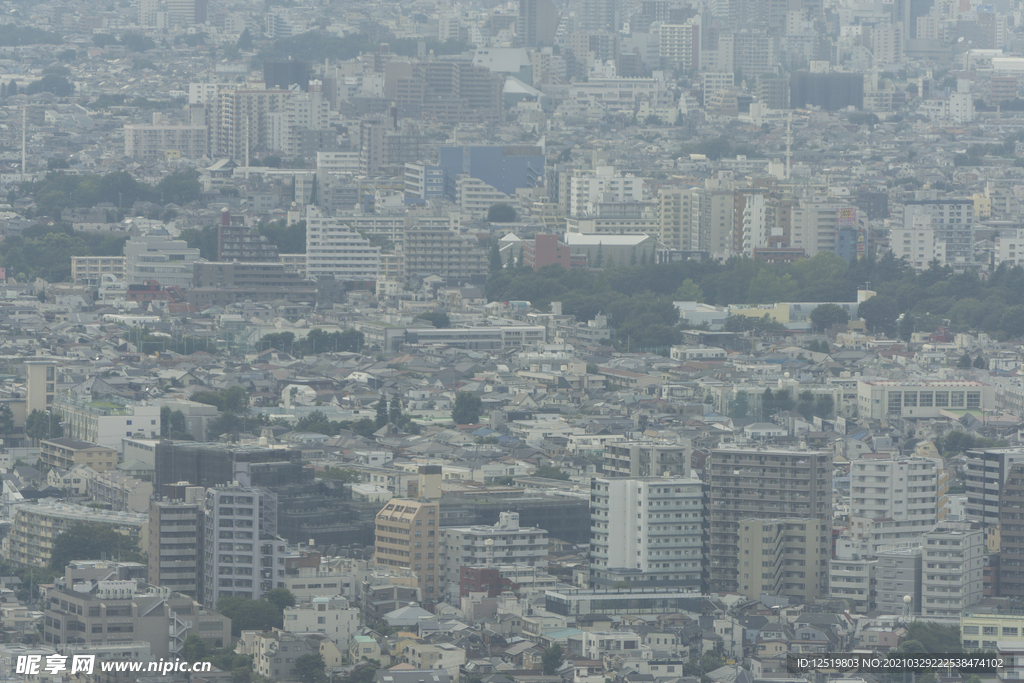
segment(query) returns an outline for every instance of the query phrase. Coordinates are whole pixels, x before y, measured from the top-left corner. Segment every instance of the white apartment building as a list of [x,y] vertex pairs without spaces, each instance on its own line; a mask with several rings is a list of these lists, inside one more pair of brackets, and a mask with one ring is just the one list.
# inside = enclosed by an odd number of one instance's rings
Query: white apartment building
[[966,609],[982,600],[985,545],[985,533],[979,529],[971,529],[968,524],[944,524],[924,535],[921,577],[921,615],[927,617],[960,618]]
[[204,125],[183,125],[154,122],[150,124],[125,124],[124,129],[124,156],[148,162],[165,160],[170,152],[186,159],[200,159],[206,155],[208,150],[208,128]]
[[323,181],[321,174],[332,175],[357,175],[360,171],[360,153],[356,151],[337,152],[333,151],[317,151],[317,164],[318,178]]
[[[919,225],[927,225],[930,221],[935,241],[944,243],[945,257],[944,265],[958,266],[973,262],[974,214],[974,203],[972,198],[956,198],[952,199],[924,198],[905,201],[903,227],[905,231]],[[917,221],[918,216],[926,217],[924,221]]]
[[286,541],[277,536],[277,495],[263,489],[244,487],[219,487],[206,490],[204,521],[205,525],[203,559],[204,587],[203,604],[213,608],[222,597],[241,597],[258,601],[271,589],[284,586],[284,568]]
[[509,203],[514,202],[512,198],[481,180],[463,174],[456,180],[456,195],[459,208],[464,212],[475,217],[485,217],[492,205],[500,203]]
[[734,87],[734,72],[730,69],[727,71],[706,71],[701,73],[702,90],[703,98],[703,105],[706,106],[711,96],[718,92],[725,90],[732,90]]
[[284,609],[284,629],[296,633],[322,633],[343,651],[347,651],[351,638],[359,632],[359,609],[350,606],[347,600],[340,596],[332,597],[312,597],[311,602],[298,605]]
[[875,577],[875,570],[879,561],[874,559],[870,560],[864,559],[851,560],[832,559],[829,565],[829,594],[831,599],[835,600],[842,599],[848,601],[852,612],[858,614],[866,614],[874,609]]
[[834,251],[841,210],[853,208],[846,203],[801,201],[800,205],[793,208],[790,229],[790,247],[803,248],[805,253],[809,258],[821,251]]
[[380,261],[380,248],[370,246],[369,241],[349,225],[337,218],[323,217],[315,206],[306,206],[306,277],[312,279],[323,277],[332,277],[337,280],[375,280],[378,276]]
[[599,166],[593,170],[576,170],[570,179],[569,216],[578,217],[593,214],[594,204],[606,202],[640,202],[643,198],[643,179],[630,174],[616,173],[614,166]]
[[122,452],[122,438],[160,438],[160,406],[121,400],[94,401],[77,397],[69,392],[54,399],[54,411],[59,414],[66,437],[101,445]]
[[925,270],[934,259],[943,264],[947,262],[946,250],[947,244],[945,240],[938,238],[936,232],[932,226],[930,217],[926,215],[919,215],[914,218],[913,224],[908,227],[893,227],[890,232],[890,248],[897,259],[906,259],[909,264],[917,270]]
[[689,250],[699,248],[700,213],[699,208],[700,204],[696,197],[699,191],[693,188],[661,188],[658,194],[658,207],[660,226],[658,237],[659,241],[670,249]]
[[591,481],[591,543],[592,559],[590,583],[592,587],[609,587],[620,581],[628,581],[637,587],[670,586],[683,589],[701,586],[702,516],[703,494],[702,483],[696,479],[669,477],[648,477],[644,478],[596,478]]
[[995,239],[995,265],[997,266],[1005,262],[1009,262],[1010,266],[1024,266],[1024,231],[1018,230],[1008,235],[998,235]]
[[125,279],[130,284],[144,284],[150,280],[154,280],[164,287],[177,286],[187,289],[192,287],[193,276],[192,267],[195,261],[200,258],[199,248],[190,248],[184,240],[175,240],[165,235],[147,235],[133,238],[124,245],[123,251],[125,259]]
[[948,510],[948,475],[940,467],[939,461],[929,458],[879,458],[871,457],[851,461],[850,481],[850,536],[861,545],[863,555],[872,556],[883,547],[917,540],[946,517]]
[[658,53],[661,60],[676,65],[683,71],[689,71],[700,66],[700,25],[692,19],[684,24],[676,24],[664,23],[657,27],[658,45]]
[[745,197],[741,219],[742,252],[746,255],[752,255],[754,249],[769,247],[769,240],[776,225],[776,214],[774,202],[764,193],[748,193]]
[[442,576],[446,582],[458,584],[461,566],[523,565],[536,567],[547,557],[547,531],[536,527],[523,528],[519,526],[519,514],[515,512],[501,512],[497,523],[493,526],[445,527],[441,529],[442,545]]

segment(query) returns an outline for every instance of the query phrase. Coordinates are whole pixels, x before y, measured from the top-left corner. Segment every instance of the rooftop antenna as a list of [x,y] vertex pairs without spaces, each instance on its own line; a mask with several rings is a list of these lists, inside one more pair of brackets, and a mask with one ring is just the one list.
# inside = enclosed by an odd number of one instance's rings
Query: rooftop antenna
[[21,180],[25,181],[26,167],[27,131],[27,106],[23,106],[22,137],[21,175]]
[[792,134],[791,130],[792,112],[790,111],[787,117],[786,151],[786,161],[785,176],[787,180],[791,178],[791,154]]
[[249,176],[250,156],[250,118],[247,113],[246,118],[245,133],[246,137],[245,152],[245,178],[247,181]]

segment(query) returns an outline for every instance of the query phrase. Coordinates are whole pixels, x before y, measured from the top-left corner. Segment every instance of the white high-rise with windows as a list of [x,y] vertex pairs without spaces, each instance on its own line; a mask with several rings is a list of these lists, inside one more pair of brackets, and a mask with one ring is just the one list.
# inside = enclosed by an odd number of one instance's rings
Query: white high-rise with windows
[[237,486],[215,488],[206,490],[204,510],[203,583],[203,604],[213,608],[223,597],[240,597],[258,601],[271,589],[284,586],[284,560],[286,552],[286,541],[277,535],[277,495],[263,489]]
[[380,249],[370,245],[369,241],[348,224],[337,218],[322,216],[315,206],[306,206],[306,276],[311,279],[325,277],[332,277],[337,280],[377,280],[380,261]]
[[594,478],[591,483],[591,545],[592,559],[590,580],[592,587],[610,587],[621,581],[628,581],[635,587],[653,587],[670,586],[681,589],[699,591],[701,583],[702,525],[703,488],[699,479],[671,477],[648,477],[644,478]]
[[929,458],[870,458],[857,459],[851,463],[850,482],[850,536],[860,543],[862,556],[874,556],[881,548],[919,541],[922,535],[931,530],[946,517],[948,510],[948,474],[940,467],[940,461]]

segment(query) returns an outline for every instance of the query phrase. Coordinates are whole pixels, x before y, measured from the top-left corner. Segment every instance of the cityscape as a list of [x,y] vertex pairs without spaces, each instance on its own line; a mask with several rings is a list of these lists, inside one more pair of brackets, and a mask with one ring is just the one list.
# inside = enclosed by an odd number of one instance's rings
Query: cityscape
[[1012,683],[1024,672],[1024,6],[1015,0],[263,0],[1,0],[0,34],[0,683]]

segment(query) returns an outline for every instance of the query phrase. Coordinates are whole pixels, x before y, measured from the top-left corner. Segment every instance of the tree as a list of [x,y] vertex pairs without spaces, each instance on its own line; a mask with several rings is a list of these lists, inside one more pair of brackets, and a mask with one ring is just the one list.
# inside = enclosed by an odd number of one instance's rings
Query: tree
[[61,571],[69,563],[76,560],[120,559],[127,561],[136,561],[141,559],[136,540],[114,530],[109,526],[101,524],[77,523],[54,539],[51,553],[50,568]]
[[377,404],[376,409],[375,422],[378,430],[388,424],[389,420],[388,402],[386,394],[382,394]]
[[688,278],[682,281],[682,282],[673,295],[673,301],[689,301],[702,302],[704,299],[704,294],[700,286],[691,279]]
[[328,679],[324,672],[326,667],[323,656],[318,652],[314,654],[305,654],[295,659],[295,668],[297,677],[301,683],[322,683]]
[[48,413],[38,410],[33,410],[26,419],[26,435],[37,440],[42,439],[55,438],[63,436],[63,428],[60,423],[61,418],[59,413],[52,411]]
[[183,644],[179,654],[182,659],[190,663],[194,663],[201,660],[209,656],[209,649],[204,640],[196,633],[190,633],[187,637]]
[[973,367],[979,369],[987,369],[988,365],[986,360],[981,353],[974,359],[973,363]]
[[295,606],[296,602],[294,595],[287,588],[274,588],[266,593],[264,599],[273,604],[279,609],[283,611],[287,607]]
[[561,667],[564,661],[564,650],[560,644],[556,644],[543,651],[541,659],[543,670],[545,675],[555,675]]
[[963,369],[968,369],[972,367],[972,360],[969,353],[965,352],[958,360],[956,367]]
[[899,304],[893,296],[876,295],[859,304],[858,309],[858,314],[864,321],[869,330],[882,332],[891,337],[896,328],[896,320],[899,315]]
[[216,606],[216,610],[225,616],[231,619],[232,629],[232,634],[239,638],[243,630],[254,630],[267,631],[273,628],[281,628],[283,624],[283,615],[281,610],[271,602],[263,600],[256,601],[240,597],[224,597],[219,600]]
[[899,320],[898,333],[899,338],[906,342],[910,342],[914,333],[916,330],[916,322],[911,314],[905,312]]
[[29,84],[25,90],[26,94],[31,95],[43,92],[49,92],[59,97],[68,97],[72,95],[74,90],[74,86],[65,77],[54,74],[50,74],[44,76],[40,79]]
[[429,321],[436,328],[447,328],[451,326],[451,323],[449,315],[441,309],[437,309],[420,314],[416,317]]
[[398,395],[393,395],[389,407],[389,422],[396,425],[402,425],[403,417],[401,404],[401,400]]
[[842,307],[836,304],[823,304],[818,306],[811,312],[810,317],[814,331],[823,332],[835,325],[845,325],[849,320],[849,316],[846,310]]
[[489,270],[493,273],[502,270],[504,265],[501,260],[500,247],[498,240],[493,240],[490,247],[488,259],[489,263]]
[[507,203],[495,203],[488,208],[487,221],[493,223],[511,223],[518,221],[518,215],[514,207]]
[[238,40],[236,43],[237,48],[241,51],[251,51],[253,48],[253,39],[247,27],[240,35]]
[[474,394],[467,392],[458,392],[452,412],[452,418],[455,423],[459,425],[470,424],[476,424],[479,420],[482,410],[482,401],[480,397]]
[[130,52],[144,52],[155,48],[156,44],[154,40],[138,33],[127,33],[122,36],[120,43]]
[[566,481],[570,479],[569,475],[558,468],[550,465],[543,465],[536,468],[532,476]]
[[9,405],[5,403],[0,408],[0,434],[3,434],[6,445],[10,434],[14,429],[14,418],[13,413]]

